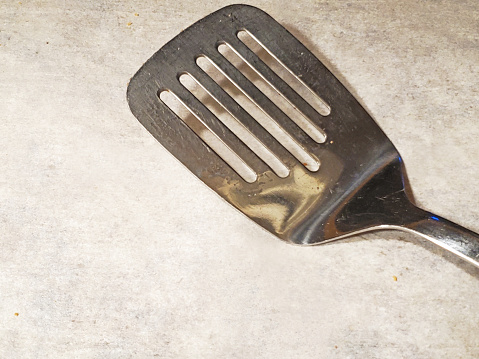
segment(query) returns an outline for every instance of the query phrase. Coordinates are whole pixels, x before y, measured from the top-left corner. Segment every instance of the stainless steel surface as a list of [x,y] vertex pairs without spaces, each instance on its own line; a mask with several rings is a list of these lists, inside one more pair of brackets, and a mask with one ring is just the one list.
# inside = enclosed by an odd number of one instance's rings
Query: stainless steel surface
[[[203,181],[227,201],[263,227],[280,238],[291,243],[306,245],[318,244],[371,230],[389,228],[411,231],[460,256],[474,265],[479,266],[479,235],[414,206],[405,181],[401,157],[393,145],[370,116],[351,94],[311,52],[271,17],[257,8],[243,5],[232,5],[224,8],[199,21],[184,31],[154,54],[131,80],[128,89],[128,102],[133,113],[158,141]],[[311,170],[309,164],[298,161],[284,146],[280,140],[269,133],[217,83],[197,65],[198,56],[211,59],[219,71],[271,118],[320,165],[317,171]],[[287,167],[289,174],[282,179],[229,128],[222,123],[204,104],[182,85],[179,79],[182,74],[188,74],[199,82],[204,89]],[[219,44],[227,44],[267,82],[326,135],[326,142],[319,143],[292,120],[218,51]],[[246,181],[158,97],[165,91],[172,93],[218,139],[241,158],[255,175],[251,183]],[[238,32],[246,30],[330,107],[330,114],[321,114],[273,71],[238,38]]]

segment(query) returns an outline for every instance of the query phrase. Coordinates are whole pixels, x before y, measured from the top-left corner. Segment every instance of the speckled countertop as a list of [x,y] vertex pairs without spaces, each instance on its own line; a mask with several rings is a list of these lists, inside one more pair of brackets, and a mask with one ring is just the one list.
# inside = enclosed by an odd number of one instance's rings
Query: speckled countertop
[[[193,176],[151,137],[128,110],[125,93],[129,78],[160,47],[188,25],[229,2],[221,1],[110,1],[26,0],[0,3],[0,322],[0,358],[479,358],[479,271],[410,235],[397,232],[380,232],[318,247],[295,247],[281,242],[230,207]],[[268,12],[299,38],[342,79],[368,109],[402,154],[417,204],[479,232],[479,24],[478,1],[297,1],[292,2],[248,1]]]

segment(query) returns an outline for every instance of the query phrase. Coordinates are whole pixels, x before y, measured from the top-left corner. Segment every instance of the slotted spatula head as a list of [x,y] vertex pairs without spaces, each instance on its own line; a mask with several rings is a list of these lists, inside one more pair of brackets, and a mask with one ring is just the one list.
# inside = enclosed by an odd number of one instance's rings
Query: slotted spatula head
[[[266,13],[254,7],[242,5],[232,5],[216,11],[183,31],[151,57],[129,82],[127,98],[131,111],[153,136],[199,178],[227,201],[257,223],[283,240],[299,244],[314,244],[386,225],[395,225],[397,208],[393,209],[391,203],[407,207],[399,153],[371,117],[351,94],[325,66],[298,40]],[[206,59],[252,103],[265,114],[319,166],[315,167],[298,159],[281,140],[260,124],[252,113],[246,109],[199,65],[199,59]],[[285,167],[286,173],[280,175],[246,143],[216,116],[208,105],[189,90],[180,79],[185,73],[225,111],[237,121]],[[165,93],[170,95],[214,137],[233,152],[255,175],[247,181],[212,146],[208,145],[197,130],[161,99]],[[296,111],[306,118],[323,138],[292,120],[283,109],[245,75],[244,71],[226,58],[218,48],[225,45]],[[294,77],[297,83],[325,103],[328,111],[322,111],[298,89],[288,82],[239,36],[245,33],[270,57]]]

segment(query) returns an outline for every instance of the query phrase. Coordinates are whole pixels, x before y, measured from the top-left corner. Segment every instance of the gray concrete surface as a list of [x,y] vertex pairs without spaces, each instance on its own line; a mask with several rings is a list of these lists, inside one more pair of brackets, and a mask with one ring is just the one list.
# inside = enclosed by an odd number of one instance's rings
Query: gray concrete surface
[[[293,247],[279,241],[231,208],[193,176],[151,137],[130,113],[125,98],[127,82],[144,61],[182,29],[229,2],[223,1],[94,1],[26,0],[1,2],[0,13],[0,358],[479,358],[479,271],[405,233],[380,232],[314,248]],[[299,1],[249,1],[270,13],[298,37],[348,84],[400,150],[418,203],[424,207],[479,232],[479,106],[479,6],[476,0],[445,1]]]

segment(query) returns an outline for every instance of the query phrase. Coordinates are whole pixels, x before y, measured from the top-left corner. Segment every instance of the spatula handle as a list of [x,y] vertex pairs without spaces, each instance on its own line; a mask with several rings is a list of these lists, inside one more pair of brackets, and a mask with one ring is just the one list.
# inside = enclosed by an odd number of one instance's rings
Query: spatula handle
[[419,235],[432,242],[457,255],[475,266],[479,267],[479,234],[475,233],[448,220],[425,211],[418,209],[418,212],[421,213],[422,219],[404,225],[403,228]]

